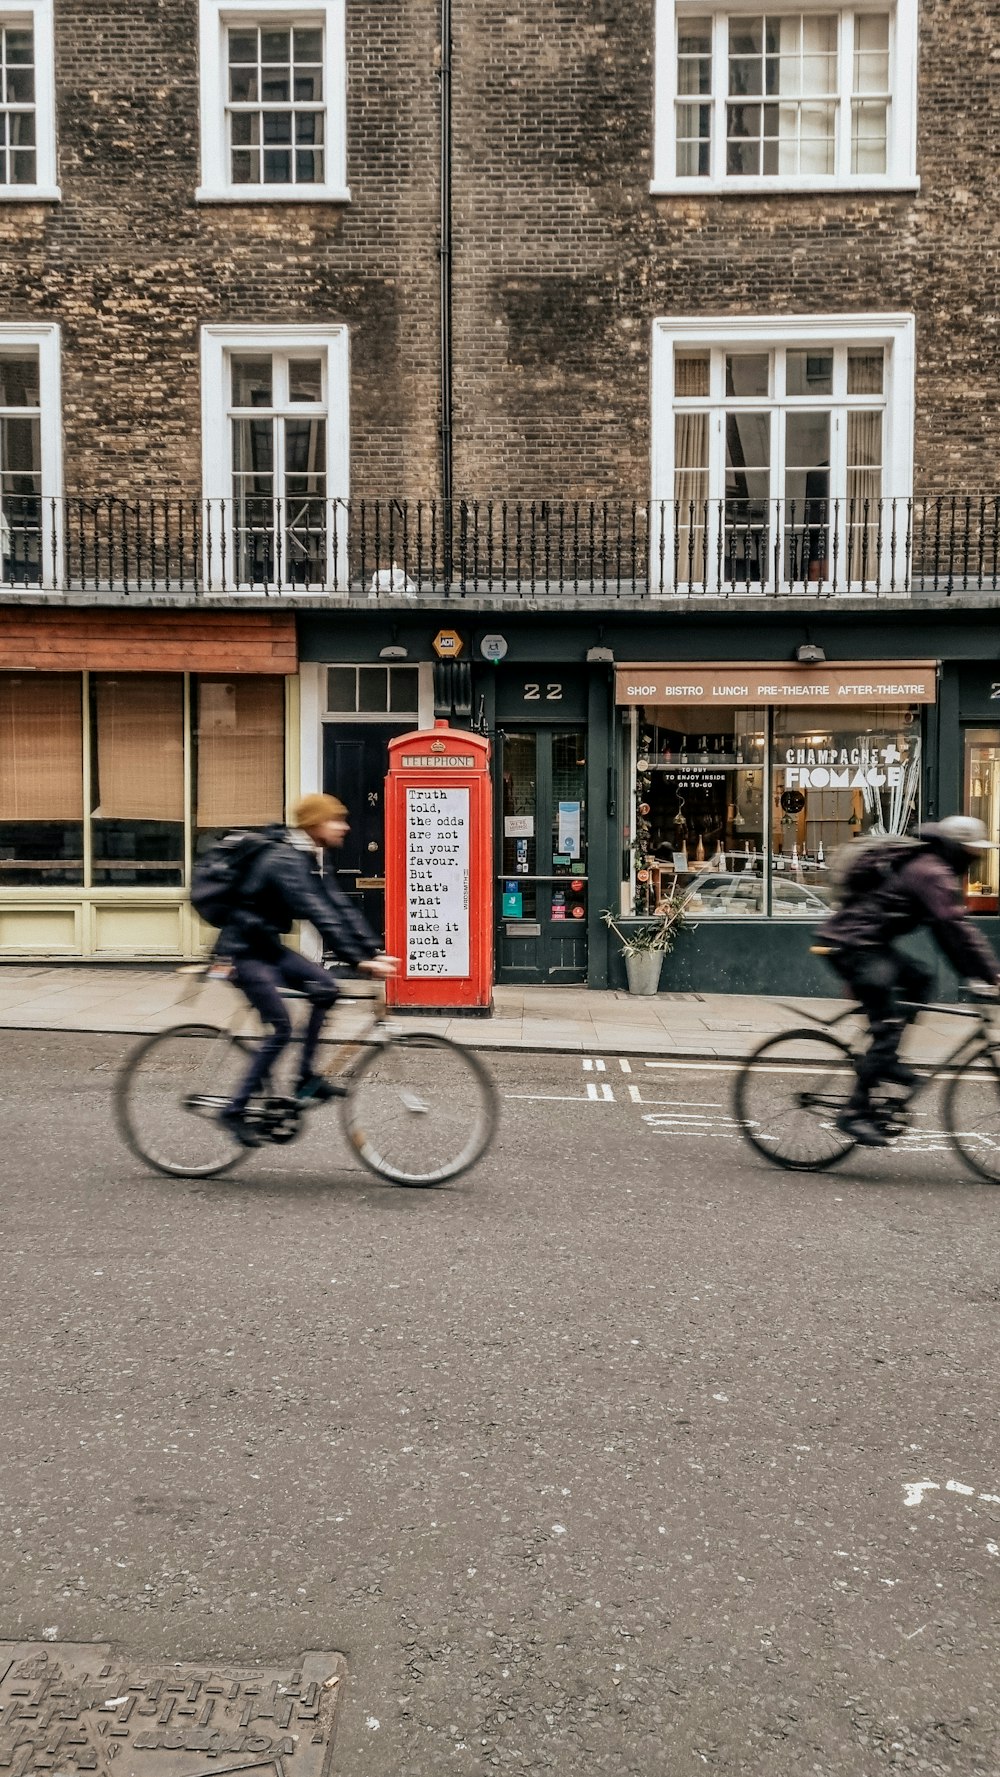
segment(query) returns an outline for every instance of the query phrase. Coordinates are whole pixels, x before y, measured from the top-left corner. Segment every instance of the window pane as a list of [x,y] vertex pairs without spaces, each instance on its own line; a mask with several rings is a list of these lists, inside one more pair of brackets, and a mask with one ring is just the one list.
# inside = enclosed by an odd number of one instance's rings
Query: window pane
[[289,397],[292,402],[321,402],[323,392],[322,359],[292,359],[289,363]]
[[93,879],[96,884],[145,887],[180,885],[184,870],[184,700],[182,675],[142,675],[126,676],[96,675],[92,681],[92,797]]
[[[966,730],[963,812],[983,821],[992,841],[1000,840],[1000,730]],[[967,878],[966,898],[972,912],[995,913],[1000,909],[1000,853],[991,851],[976,855]]]
[[853,89],[856,94],[875,93],[886,93],[888,89],[889,17],[883,14],[867,15],[860,13],[855,16],[855,35]]
[[790,396],[812,396],[833,394],[833,354],[829,352],[817,352],[789,349],[786,354],[786,393]]
[[392,713],[416,713],[418,709],[418,669],[414,667],[394,667],[389,669],[389,708]]
[[363,667],[359,669],[359,687],[358,710],[363,713],[377,713],[386,712],[388,705],[388,693],[387,668]]
[[229,79],[229,94],[231,102],[240,103],[256,101],[259,96],[258,78],[256,66],[241,66],[230,66]]
[[291,47],[291,32],[287,29],[263,29],[260,34],[261,52],[261,59],[263,63],[287,65],[290,61]]
[[711,160],[710,156],[711,106],[704,104],[679,103],[677,107],[676,171],[678,176],[705,176],[710,172]]
[[783,906],[774,905],[775,915],[822,918],[821,907],[808,912],[801,898],[789,892],[795,883],[823,901],[829,900],[829,864],[835,850],[851,839],[882,828],[890,834],[906,834],[917,821],[921,756],[919,712],[907,706],[866,707],[838,710],[826,706],[777,708],[774,713],[774,790],[772,831],[773,881],[784,878]]
[[80,675],[38,674],[24,677],[0,673],[0,885],[7,887],[35,884],[40,886],[79,885],[83,883],[83,776],[82,683]]
[[672,568],[676,578],[685,583],[703,583],[708,575],[706,517],[707,519],[709,414],[705,412],[679,413],[675,417],[675,458],[674,481],[675,518],[675,561],[665,565],[668,574]]
[[33,104],[35,99],[34,82],[34,70],[30,67],[19,67],[8,65],[6,71],[5,84],[6,100],[8,104]]
[[847,389],[850,394],[881,394],[883,389],[884,361],[884,349],[849,348],[847,360]]
[[39,382],[39,360],[37,351],[29,354],[14,356],[0,355],[0,407],[38,407],[40,403]]
[[770,355],[766,353],[726,354],[726,394],[737,397],[756,397],[767,396],[770,392]]
[[296,64],[317,64],[322,61],[323,47],[323,33],[321,28],[309,27],[296,27],[293,34],[294,57]]
[[357,707],[356,669],[352,667],[333,667],[328,669],[327,680],[327,706],[330,711],[354,713]]
[[263,155],[263,183],[291,183],[291,174],[292,158],[288,150],[268,150]]
[[688,353],[677,351],[675,355],[674,368],[674,392],[677,397],[707,397],[710,392],[710,356],[708,352]]
[[199,832],[227,830],[235,826],[259,827],[284,819],[284,681],[281,676],[246,676],[229,679],[198,678],[196,697],[196,824]]
[[258,59],[258,32],[254,31],[242,31],[231,29],[229,33],[229,64],[251,64],[256,66]]
[[851,166],[854,173],[882,174],[887,170],[887,144],[888,108],[885,100],[854,101],[852,108],[852,145]]
[[708,706],[647,705],[638,709],[638,764],[634,824],[637,870],[635,912],[650,913],[674,884],[692,892],[697,919],[758,917],[763,910],[764,732],[763,712]]
[[232,402],[234,407],[270,407],[272,403],[272,360],[269,355],[253,356],[234,356],[231,361],[232,375]]

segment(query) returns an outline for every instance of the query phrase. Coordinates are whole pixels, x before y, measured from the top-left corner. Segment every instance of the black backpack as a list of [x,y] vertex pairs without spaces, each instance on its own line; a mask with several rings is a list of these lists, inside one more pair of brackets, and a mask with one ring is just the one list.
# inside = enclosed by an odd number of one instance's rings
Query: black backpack
[[831,859],[830,882],[835,906],[844,907],[871,896],[898,870],[922,849],[918,840],[904,836],[883,834],[853,840],[838,848]]
[[246,905],[245,888],[253,866],[263,852],[273,841],[260,832],[234,831],[216,844],[195,863],[190,893],[191,905],[207,924],[219,929],[224,927],[240,907]]

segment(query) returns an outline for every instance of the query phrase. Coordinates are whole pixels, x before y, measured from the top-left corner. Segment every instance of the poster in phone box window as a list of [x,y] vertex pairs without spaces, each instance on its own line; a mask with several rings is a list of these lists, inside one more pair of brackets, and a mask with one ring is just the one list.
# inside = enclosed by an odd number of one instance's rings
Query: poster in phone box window
[[460,978],[470,973],[470,789],[415,786],[406,789],[407,877],[406,924],[406,976]]

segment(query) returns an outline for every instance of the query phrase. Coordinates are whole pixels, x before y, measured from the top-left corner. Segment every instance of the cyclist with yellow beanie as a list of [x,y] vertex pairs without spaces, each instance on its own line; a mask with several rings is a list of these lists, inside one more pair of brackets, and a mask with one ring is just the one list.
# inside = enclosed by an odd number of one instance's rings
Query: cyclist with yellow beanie
[[325,1017],[339,995],[336,983],[321,966],[287,947],[281,940],[296,920],[311,922],[321,937],[325,950],[375,976],[393,975],[396,961],[383,955],[377,936],[338,885],[321,871],[322,852],[341,845],[349,829],[346,806],[334,796],[316,793],[303,796],[293,808],[291,827],[271,827],[239,890],[238,903],[220,933],[216,953],[231,959],[236,983],[268,1028],[233,1099],[219,1114],[219,1119],[242,1145],[255,1148],[261,1141],[245,1114],[248,1101],[265,1080],[292,1036],[292,1025],[282,988],[303,992],[312,1004],[302,1044],[297,1099],[316,1102],[334,1096],[336,1085],[313,1072],[316,1050]]

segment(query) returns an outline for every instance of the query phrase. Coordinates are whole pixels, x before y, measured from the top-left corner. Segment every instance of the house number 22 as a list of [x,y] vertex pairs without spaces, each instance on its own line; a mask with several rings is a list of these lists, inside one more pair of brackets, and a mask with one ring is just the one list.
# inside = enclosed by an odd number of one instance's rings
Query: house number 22
[[524,685],[524,701],[561,701],[563,696],[563,687],[561,682],[548,682],[544,687],[538,682],[529,682]]

